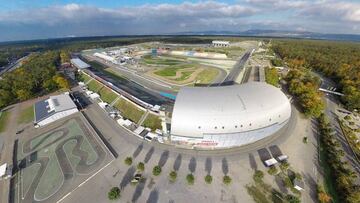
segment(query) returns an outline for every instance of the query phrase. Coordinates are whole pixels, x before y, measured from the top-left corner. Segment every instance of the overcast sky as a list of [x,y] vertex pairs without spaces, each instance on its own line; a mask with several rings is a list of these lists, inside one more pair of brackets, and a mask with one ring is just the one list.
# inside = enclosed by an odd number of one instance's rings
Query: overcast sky
[[360,0],[252,0],[206,1],[166,1],[156,0],[152,1],[136,0],[80,0],[76,1],[62,0],[14,0],[8,1],[0,0],[0,41],[37,39],[73,36],[131,35],[136,34],[165,34],[188,31],[243,31],[251,29],[265,29],[306,31],[326,33],[360,34]]

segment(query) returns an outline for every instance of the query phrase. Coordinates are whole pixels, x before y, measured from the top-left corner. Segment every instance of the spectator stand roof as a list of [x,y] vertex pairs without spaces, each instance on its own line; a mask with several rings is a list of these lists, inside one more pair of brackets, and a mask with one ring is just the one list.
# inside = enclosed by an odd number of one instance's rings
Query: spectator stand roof
[[91,67],[91,66],[80,59],[78,58],[73,58],[75,59],[71,59],[71,64],[72,64],[78,68],[81,69],[83,69]]

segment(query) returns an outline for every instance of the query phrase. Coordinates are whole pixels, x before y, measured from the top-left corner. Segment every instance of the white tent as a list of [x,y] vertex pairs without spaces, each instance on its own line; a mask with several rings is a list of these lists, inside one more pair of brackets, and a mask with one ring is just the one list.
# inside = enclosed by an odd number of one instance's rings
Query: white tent
[[0,177],[3,177],[6,173],[7,164],[6,163],[0,166]]
[[100,95],[96,93],[93,93],[89,95],[91,99],[95,100],[96,99],[100,98]]

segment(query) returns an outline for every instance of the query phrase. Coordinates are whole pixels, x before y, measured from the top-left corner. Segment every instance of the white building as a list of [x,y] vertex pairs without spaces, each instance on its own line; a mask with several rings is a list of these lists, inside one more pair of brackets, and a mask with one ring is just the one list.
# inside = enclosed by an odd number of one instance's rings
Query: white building
[[215,40],[213,42],[212,40],[212,45],[215,47],[226,47],[230,46],[230,42],[229,41],[225,41]]
[[50,98],[45,100],[40,101],[35,103],[34,107],[35,115],[34,125],[38,127],[43,126],[50,123],[62,118],[78,112],[77,106],[75,104],[68,94],[63,94],[62,95],[50,96]]
[[93,55],[106,61],[108,61],[116,64],[117,63],[115,58],[106,54],[106,52],[100,52],[102,53],[96,52],[98,53],[94,53]]
[[291,115],[291,108],[289,100],[281,90],[265,83],[255,82],[251,82],[242,85],[211,87],[187,87],[180,90],[178,94],[175,102],[171,124],[171,140],[176,144],[184,144],[199,147],[203,147],[220,148],[244,145],[255,142],[272,135],[286,125]]

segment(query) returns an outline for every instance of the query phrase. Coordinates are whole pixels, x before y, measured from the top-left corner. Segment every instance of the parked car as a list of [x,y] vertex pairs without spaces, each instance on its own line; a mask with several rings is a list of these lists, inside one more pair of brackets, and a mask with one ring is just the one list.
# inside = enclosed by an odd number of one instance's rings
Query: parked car
[[131,181],[131,183],[135,184],[141,181],[142,179],[143,178],[141,173],[137,173],[137,175],[136,173]]

